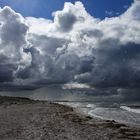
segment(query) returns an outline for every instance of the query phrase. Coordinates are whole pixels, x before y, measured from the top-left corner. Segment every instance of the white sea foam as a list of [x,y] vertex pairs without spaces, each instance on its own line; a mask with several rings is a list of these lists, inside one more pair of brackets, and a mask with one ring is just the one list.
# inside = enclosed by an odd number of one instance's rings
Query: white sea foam
[[94,108],[97,107],[93,104],[87,104],[86,107],[89,108]]
[[102,120],[106,119],[106,118],[95,114],[94,111],[95,110],[91,110],[88,112],[88,116],[89,115],[96,118],[102,119]]
[[136,113],[140,113],[140,109],[134,109],[127,106],[120,106],[121,109],[131,112]]

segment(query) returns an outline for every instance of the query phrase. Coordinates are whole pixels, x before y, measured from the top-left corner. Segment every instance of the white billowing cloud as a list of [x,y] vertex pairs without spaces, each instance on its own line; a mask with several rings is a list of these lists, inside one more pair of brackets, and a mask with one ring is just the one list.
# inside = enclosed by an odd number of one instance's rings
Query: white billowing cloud
[[[0,73],[0,77],[2,80],[2,82],[12,80],[12,78],[14,75],[14,71],[20,67],[24,67],[30,64],[30,61],[27,59],[31,58],[30,55],[28,55],[23,52],[23,48],[28,46],[26,39],[26,35],[28,30],[28,27],[24,19],[20,14],[16,13],[9,7],[4,7],[4,8],[0,10],[0,58],[1,56],[0,65],[0,69],[1,69]],[[8,77],[9,75],[10,79]]]
[[124,15],[129,19],[129,18],[134,20],[138,20],[139,22],[140,18],[140,13],[139,15],[140,9],[140,1],[139,0],[135,0],[135,1],[131,7],[126,11]]
[[29,27],[29,32],[32,33],[40,35],[47,34],[48,34],[51,29],[50,29],[53,23],[51,20],[49,20],[42,18],[27,17],[25,19]]
[[17,55],[20,59],[22,51],[21,49],[25,44],[26,46],[26,35],[28,28],[28,26],[26,25],[22,16],[14,12],[11,8],[7,7],[5,7],[1,10],[0,14],[1,24],[0,30],[1,46],[3,49],[4,52],[5,50],[8,54],[6,55],[11,57],[17,57]]
[[[93,17],[88,13],[81,2],[77,2],[74,4],[68,2],[64,4],[64,8],[60,11],[53,12],[54,17],[54,21],[41,18],[27,17],[24,19],[21,15],[16,13],[8,7],[6,7],[0,10],[0,17],[1,21],[0,30],[0,44],[1,42],[0,55],[1,59],[0,63],[7,66],[3,67],[3,69],[7,69],[13,73],[13,80],[18,81],[27,82],[41,84],[82,82],[88,84],[92,84],[96,86],[139,86],[140,76],[140,66],[139,62],[140,54],[140,17],[139,13],[140,1],[134,1],[134,3],[129,7],[127,11],[118,17],[106,18],[102,20]],[[12,62],[16,62],[17,66],[12,68],[6,65],[8,63]]]
[[56,30],[59,30],[63,32],[67,32],[71,30],[72,30],[72,29],[76,23],[77,22],[82,22],[82,23],[86,21],[84,20],[88,20],[89,16],[84,7],[82,3],[80,2],[76,2],[74,6],[73,4],[69,2],[68,4],[68,2],[64,4],[64,9],[61,11],[57,11],[53,13],[54,17],[54,25],[56,26]]
[[24,20],[24,18],[19,14],[15,13],[12,9],[8,7],[4,7],[1,11],[0,14],[1,23],[0,30],[0,37],[1,41],[0,44],[1,48],[0,50],[0,54],[6,57],[8,61],[7,64],[17,65],[17,67],[21,66],[22,65],[29,65],[30,63],[28,59],[30,58],[30,55],[28,55],[23,52],[23,48],[28,46],[26,39],[26,35],[28,30],[28,27]]

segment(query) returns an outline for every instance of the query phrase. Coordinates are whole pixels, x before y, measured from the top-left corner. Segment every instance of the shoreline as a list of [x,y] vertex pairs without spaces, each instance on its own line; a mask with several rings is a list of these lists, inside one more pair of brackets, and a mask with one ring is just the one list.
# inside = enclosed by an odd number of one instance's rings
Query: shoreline
[[[81,114],[82,115],[88,116],[92,118],[98,120],[96,121],[101,121],[114,122],[126,125],[132,127],[136,127],[140,128],[140,124],[128,122],[115,120],[116,119],[108,119],[94,114],[90,113],[90,110],[89,112],[85,111],[83,111],[80,107],[72,106],[67,104],[64,103],[66,102],[60,102],[62,101],[58,102],[55,103],[57,103],[61,105],[62,105],[73,108],[75,112],[77,112]],[[68,100],[66,103],[68,102],[69,104]]]
[[130,123],[121,122],[111,119],[113,120],[106,119],[102,117],[98,116],[94,116],[86,113],[80,109],[75,107],[72,107],[68,105],[56,103],[54,101],[55,104],[62,105],[63,106],[72,108],[74,112],[82,116],[84,116],[90,118],[91,118],[91,121],[93,119],[95,121],[105,122],[109,122],[116,123],[121,125],[121,124],[126,126],[129,127],[135,127],[140,128],[140,124],[136,124]]
[[0,134],[1,140],[37,140],[35,139],[42,140],[72,140],[107,140],[111,139],[112,140],[128,140],[133,139],[135,140],[140,139],[140,127],[136,128],[137,127],[128,126],[125,124],[114,122],[116,121],[101,120],[93,118],[78,111],[71,107],[52,102],[46,101],[37,101],[31,100],[27,98],[5,97],[0,97]]

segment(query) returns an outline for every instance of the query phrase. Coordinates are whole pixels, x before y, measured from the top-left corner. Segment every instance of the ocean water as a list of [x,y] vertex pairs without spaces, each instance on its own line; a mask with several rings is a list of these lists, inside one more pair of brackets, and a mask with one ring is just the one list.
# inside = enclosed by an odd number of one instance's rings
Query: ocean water
[[74,108],[76,108],[82,112],[93,117],[106,120],[114,120],[118,122],[123,123],[134,125],[140,125],[140,104],[138,103],[120,103],[122,104],[116,103],[110,103],[100,102],[96,103],[90,102],[58,102],[61,104],[70,106]]

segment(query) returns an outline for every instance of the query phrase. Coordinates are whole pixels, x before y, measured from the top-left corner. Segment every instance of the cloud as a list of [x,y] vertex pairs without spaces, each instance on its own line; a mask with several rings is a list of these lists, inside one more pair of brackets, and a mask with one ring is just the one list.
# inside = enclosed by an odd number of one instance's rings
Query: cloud
[[80,2],[76,2],[74,6],[72,3],[68,2],[67,1],[64,5],[64,9],[60,11],[57,11],[53,13],[54,17],[54,25],[56,26],[56,30],[59,30],[63,32],[67,32],[71,31],[74,25],[78,22],[84,22],[85,19],[86,21],[86,16],[88,16],[88,15],[82,3]]
[[113,16],[114,14],[114,12],[112,11],[105,11],[105,14],[109,16]]
[[70,83],[64,84],[62,88],[65,89],[76,89],[76,88],[80,89],[84,89],[88,88],[86,89],[90,88],[90,86],[85,84],[78,83],[74,82],[76,83]]
[[97,87],[139,87],[140,79],[140,66],[139,62],[140,56],[140,17],[139,13],[140,1],[135,1],[127,10],[127,11],[118,17],[106,18],[101,20],[91,16],[86,10],[81,2],[77,2],[74,4],[65,2],[64,7],[61,11],[57,11],[53,13],[54,17],[53,21],[47,19],[30,17],[23,18],[22,15],[15,12],[10,8],[6,7],[0,10],[0,17],[1,21],[0,28],[0,66],[1,68],[0,73],[1,83],[13,83],[19,85],[33,85],[56,84],[63,84],[77,82]]
[[0,82],[11,81],[13,80],[13,73],[12,73],[14,69],[12,66],[8,65],[0,65]]
[[140,1],[138,0],[136,0],[130,8],[128,8],[128,9],[124,15],[128,18],[135,19],[133,20],[138,20],[139,22],[140,18],[140,14],[139,16],[140,8]]
[[4,7],[4,8],[0,10],[0,59],[1,57],[0,64],[1,69],[0,72],[0,78],[1,78],[0,82],[13,81],[15,78],[14,74],[18,67],[22,66],[24,67],[29,64],[28,60],[29,56],[23,52],[23,48],[26,47],[27,47],[26,34],[28,30],[28,27],[25,22],[23,17],[19,14],[14,12],[10,7]]

